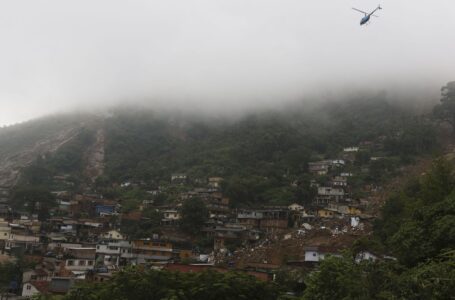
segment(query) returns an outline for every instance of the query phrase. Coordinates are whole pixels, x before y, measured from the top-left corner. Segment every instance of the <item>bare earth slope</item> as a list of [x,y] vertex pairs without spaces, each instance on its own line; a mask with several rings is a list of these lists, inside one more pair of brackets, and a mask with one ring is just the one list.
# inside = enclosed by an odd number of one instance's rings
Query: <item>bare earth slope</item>
[[[73,139],[80,131],[82,127],[93,126],[93,117],[89,116],[71,115],[63,115],[40,119],[0,129],[0,187],[9,188],[13,186],[19,178],[21,169],[27,166],[37,159],[38,157],[47,153],[52,153],[58,150],[62,146]],[[92,151],[97,155],[86,154],[88,162],[94,162],[98,166],[104,157],[103,152],[99,146],[94,149],[88,149],[88,153]],[[102,144],[102,131],[98,136],[98,140],[97,145]],[[97,176],[100,171],[98,167]]]

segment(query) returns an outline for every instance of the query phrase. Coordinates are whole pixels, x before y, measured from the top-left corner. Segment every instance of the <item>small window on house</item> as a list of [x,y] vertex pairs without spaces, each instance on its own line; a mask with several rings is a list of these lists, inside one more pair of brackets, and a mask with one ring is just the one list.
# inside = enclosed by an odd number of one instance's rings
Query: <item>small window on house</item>
[[74,265],[74,261],[72,260],[68,260],[67,263],[68,266],[73,266]]
[[313,253],[313,256],[316,257],[316,253]]
[[31,289],[31,285],[27,285],[26,289],[29,290]]
[[89,260],[91,261],[88,261],[88,265],[90,266],[93,265],[93,261]]
[[79,262],[79,266],[85,266],[85,262],[86,263],[84,260],[80,260]]

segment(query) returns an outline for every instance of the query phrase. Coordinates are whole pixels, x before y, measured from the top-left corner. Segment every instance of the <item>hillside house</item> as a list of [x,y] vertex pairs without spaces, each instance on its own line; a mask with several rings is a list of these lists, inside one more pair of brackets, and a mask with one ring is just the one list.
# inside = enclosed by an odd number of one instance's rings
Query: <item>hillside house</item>
[[121,266],[125,265],[133,258],[132,249],[132,243],[128,241],[118,240],[119,241],[106,242],[100,243],[96,245],[96,262],[102,262],[103,265],[107,267],[114,266]]
[[0,244],[3,240],[3,243],[9,239],[11,234],[11,227],[10,227],[8,222],[4,221],[1,218],[0,221]]
[[50,281],[52,277],[52,274],[51,274],[47,271],[41,268],[36,268],[38,269],[28,270],[24,271],[22,275],[22,282],[37,281],[35,280],[42,281]]
[[334,203],[330,203],[327,208],[330,210],[338,212],[340,214],[354,216],[360,216],[362,213],[362,211],[358,206],[354,205],[347,205]]
[[260,221],[263,217],[263,213],[261,211],[253,210],[244,210],[237,213],[237,220],[240,225],[244,226],[248,229],[259,229],[260,225]]
[[318,162],[312,162],[308,163],[308,168],[309,172],[315,175],[325,175],[329,172],[331,164],[331,162],[329,161],[320,161]]
[[5,250],[10,253],[32,253],[37,250],[42,246],[40,242],[40,238],[38,236],[24,235],[11,233],[9,237],[5,242]]
[[296,212],[299,212],[304,210],[304,207],[303,206],[296,203],[289,205],[288,208],[290,211]]
[[286,209],[274,208],[269,209],[265,209],[261,210],[263,217],[260,221],[259,229],[264,231],[268,233],[274,233],[282,231],[288,228],[289,222],[289,212],[286,207]]
[[305,262],[317,263],[318,262],[324,259],[325,259],[325,257],[329,255],[334,256],[341,257],[341,254],[340,254],[338,249],[332,247],[322,246],[306,246],[308,247],[304,247],[305,255]]
[[221,184],[223,180],[223,178],[221,177],[209,177],[208,180],[208,184],[209,188],[217,190],[221,188]]
[[347,187],[348,183],[347,177],[339,176],[334,176],[331,181],[333,187]]
[[135,260],[137,264],[141,264],[149,262],[166,261],[172,259],[173,253],[173,247],[172,243],[160,240],[144,239],[141,239],[132,241],[132,246],[133,260]]
[[344,199],[345,194],[344,189],[340,188],[328,187],[318,187],[318,193],[315,200],[317,205],[326,205],[331,202],[338,202]]
[[22,297],[29,298],[35,297],[39,295],[45,295],[49,293],[49,291],[50,281],[35,280],[24,283],[22,289]]
[[187,181],[187,175],[185,174],[172,174],[171,177],[171,183],[176,184],[185,184]]
[[105,232],[100,235],[100,238],[104,240],[123,240],[125,239],[124,235],[117,230],[110,230]]
[[166,226],[178,226],[181,218],[181,216],[180,212],[176,209],[167,209],[161,211],[163,217],[161,220],[161,225]]
[[317,212],[318,217],[323,218],[333,218],[339,216],[340,216],[340,214],[337,210],[325,208],[320,208],[322,209],[318,209]]
[[343,149],[343,152],[348,153],[357,152],[359,151],[359,147],[347,147]]
[[77,272],[84,272],[93,269],[95,264],[96,251],[96,247],[83,247],[79,248],[67,248],[66,254],[70,257],[72,257],[65,260],[65,268],[70,271]]

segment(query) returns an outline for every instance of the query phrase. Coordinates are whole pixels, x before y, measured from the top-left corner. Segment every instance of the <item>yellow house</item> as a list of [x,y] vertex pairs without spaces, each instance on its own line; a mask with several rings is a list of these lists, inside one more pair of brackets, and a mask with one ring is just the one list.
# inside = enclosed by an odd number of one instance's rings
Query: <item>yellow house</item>
[[323,208],[318,210],[318,216],[322,218],[332,218],[338,215],[338,212],[336,211],[331,210]]
[[136,240],[132,241],[132,248],[133,254],[138,260],[138,262],[141,261],[145,262],[150,261],[163,261],[171,259],[173,255],[173,247],[172,243],[157,240],[145,239]]
[[358,207],[352,206],[348,206],[348,214],[358,216],[362,214],[362,212]]

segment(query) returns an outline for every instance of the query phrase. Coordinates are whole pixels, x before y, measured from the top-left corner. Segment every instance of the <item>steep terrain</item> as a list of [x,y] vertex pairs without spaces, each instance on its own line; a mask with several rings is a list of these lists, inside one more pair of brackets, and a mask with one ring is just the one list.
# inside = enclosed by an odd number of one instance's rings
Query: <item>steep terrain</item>
[[[326,104],[312,111],[299,107],[253,114],[236,119],[167,114],[147,109],[116,109],[108,117],[78,114],[44,118],[0,130],[0,186],[11,186],[17,183],[21,170],[30,165],[39,157],[43,158],[34,170],[28,167],[27,184],[47,185],[51,180],[41,180],[39,174],[47,174],[51,177],[71,175],[88,184],[107,189],[125,181],[140,182],[147,188],[156,188],[164,182],[168,182],[173,173],[186,173],[190,185],[211,176],[220,176],[225,179],[223,188],[235,205],[268,203],[276,205],[283,205],[303,199],[310,193],[307,168],[308,162],[324,159],[336,159],[343,147],[363,144],[367,146],[355,159],[353,169],[363,165],[371,169],[370,173],[358,172],[357,185],[380,181],[392,174],[402,164],[408,163],[415,157],[429,154],[437,146],[432,123],[382,99],[366,100],[359,99],[340,103]],[[379,162],[370,161],[370,157],[386,157]]]
[[[87,115],[76,114],[72,115],[65,115],[46,117],[21,124],[0,129],[0,187],[10,188],[17,183],[24,168],[31,165],[39,158],[49,157],[56,153],[80,134],[84,128],[91,128],[95,126],[97,118]],[[102,150],[103,147],[97,146],[88,149],[87,160],[91,166],[96,166],[100,164],[95,162],[97,162],[103,159]],[[96,145],[102,144],[102,135],[97,137],[99,140]]]

